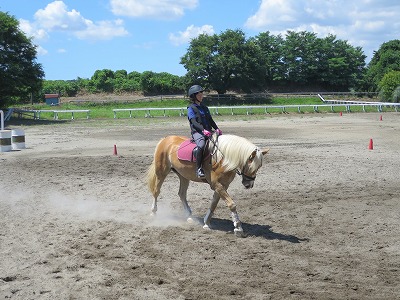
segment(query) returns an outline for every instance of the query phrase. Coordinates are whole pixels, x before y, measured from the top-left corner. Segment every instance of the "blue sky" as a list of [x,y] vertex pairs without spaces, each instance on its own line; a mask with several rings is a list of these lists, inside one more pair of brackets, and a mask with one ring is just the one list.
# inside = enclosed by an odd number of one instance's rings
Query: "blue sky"
[[190,40],[201,33],[218,34],[228,29],[241,29],[250,37],[266,31],[284,36],[287,30],[315,32],[321,38],[333,33],[338,39],[347,40],[352,46],[361,46],[367,56],[367,64],[382,43],[395,39],[400,39],[400,0],[332,0],[328,1],[314,0],[169,0],[62,0],[58,1],[44,0],[0,0],[0,10],[17,18],[20,22],[20,28],[29,36],[33,36],[33,41],[38,47],[38,62],[42,64],[47,80],[63,79],[90,78],[96,70],[103,69],[134,71],[142,72],[146,71],[165,72],[181,76],[187,72],[180,63],[180,58],[186,53]]

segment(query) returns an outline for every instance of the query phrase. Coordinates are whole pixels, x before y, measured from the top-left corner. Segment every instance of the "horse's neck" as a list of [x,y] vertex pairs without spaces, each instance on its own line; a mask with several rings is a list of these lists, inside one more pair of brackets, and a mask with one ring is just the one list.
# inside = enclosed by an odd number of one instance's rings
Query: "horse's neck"
[[210,149],[217,148],[210,151],[215,151],[216,155],[216,161],[221,161],[222,159],[224,165],[229,169],[242,168],[245,163],[245,159],[248,155],[248,149],[252,148],[251,143],[244,139],[244,138],[233,135],[223,135],[217,140],[216,145],[211,145]]

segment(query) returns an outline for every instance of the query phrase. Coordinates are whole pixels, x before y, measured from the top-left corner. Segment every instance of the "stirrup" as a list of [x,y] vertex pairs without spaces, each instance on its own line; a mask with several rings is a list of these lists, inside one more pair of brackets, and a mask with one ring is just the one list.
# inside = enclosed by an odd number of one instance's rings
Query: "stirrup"
[[202,168],[198,168],[200,169],[197,169],[196,174],[198,178],[204,178],[205,176],[204,172]]

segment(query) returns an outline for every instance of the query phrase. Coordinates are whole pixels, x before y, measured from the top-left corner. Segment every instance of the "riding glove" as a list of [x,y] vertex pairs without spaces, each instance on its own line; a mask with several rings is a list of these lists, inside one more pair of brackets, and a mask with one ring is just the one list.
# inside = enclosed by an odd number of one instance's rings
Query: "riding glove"
[[209,137],[213,134],[211,132],[205,129],[203,131],[203,135],[207,137]]

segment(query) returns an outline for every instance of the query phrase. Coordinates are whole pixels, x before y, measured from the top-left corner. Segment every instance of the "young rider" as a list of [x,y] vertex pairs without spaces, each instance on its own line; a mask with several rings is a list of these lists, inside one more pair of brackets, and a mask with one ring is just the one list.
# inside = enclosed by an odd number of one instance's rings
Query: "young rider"
[[203,153],[206,141],[212,134],[212,129],[214,129],[218,135],[221,135],[222,133],[213,119],[209,110],[206,105],[202,104],[203,98],[203,88],[199,85],[194,85],[189,88],[188,95],[190,99],[191,103],[188,107],[188,119],[190,124],[191,132],[192,137],[196,144],[198,149],[196,156],[196,174],[198,178],[204,178],[205,176],[204,171],[202,167]]

